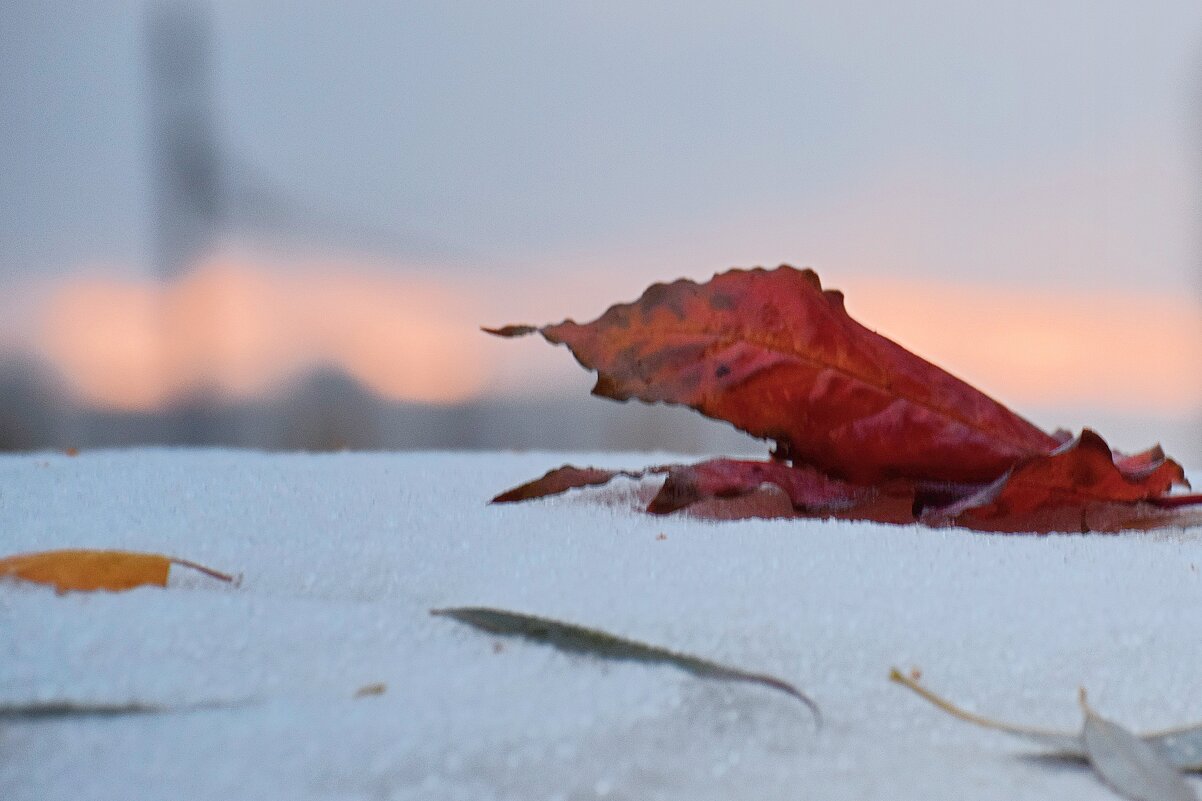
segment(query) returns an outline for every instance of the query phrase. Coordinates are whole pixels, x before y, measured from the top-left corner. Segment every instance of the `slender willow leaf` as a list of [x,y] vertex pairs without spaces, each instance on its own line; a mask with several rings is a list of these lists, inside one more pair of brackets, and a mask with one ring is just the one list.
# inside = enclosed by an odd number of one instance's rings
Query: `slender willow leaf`
[[357,699],[361,698],[384,695],[387,690],[387,685],[381,682],[366,685],[360,688],[355,692],[353,697]]
[[490,633],[507,636],[518,636],[568,652],[594,656],[607,659],[671,665],[690,674],[703,678],[759,684],[785,693],[797,699],[809,708],[820,727],[822,719],[821,713],[814,701],[790,683],[769,675],[754,673],[716,663],[702,658],[631,640],[587,627],[521,613],[482,607],[462,607],[430,610],[432,615],[448,617]]
[[236,707],[254,703],[250,700],[240,701],[216,701],[177,705],[157,705],[138,701],[120,702],[99,702],[64,700],[48,701],[0,705],[0,720],[27,721],[51,718],[90,717],[112,717],[130,715],[166,714]]
[[104,717],[162,713],[164,708],[139,702],[119,703],[59,701],[42,702],[0,706],[0,719],[17,720],[33,720],[47,718],[76,717]]
[[1178,770],[1155,748],[1123,727],[1099,716],[1089,707],[1084,689],[1080,693],[1080,703],[1085,716],[1082,739],[1092,767],[1102,781],[1118,793],[1133,801],[1197,801],[1197,797]]

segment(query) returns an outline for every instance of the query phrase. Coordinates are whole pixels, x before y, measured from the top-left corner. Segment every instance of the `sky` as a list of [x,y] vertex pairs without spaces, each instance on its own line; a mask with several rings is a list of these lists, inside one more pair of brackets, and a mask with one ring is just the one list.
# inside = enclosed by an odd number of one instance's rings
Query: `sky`
[[[806,246],[807,235],[837,219],[853,233],[857,217],[867,227],[900,206],[910,215],[875,235],[883,246],[909,246],[930,273],[972,275],[982,262],[1006,278],[1075,279],[1094,272],[1085,259],[1065,260],[1057,277],[1027,259],[977,255],[974,246],[1019,256],[1031,231],[994,232],[997,223],[1032,226],[1023,207],[1113,239],[1119,248],[1185,221],[1199,205],[1192,179],[1201,149],[1202,13],[1193,2],[1157,2],[1135,11],[1125,2],[887,3],[350,3],[217,2],[211,7],[220,133],[228,148],[292,194],[323,210],[439,244],[468,269],[637,247],[666,248],[687,240],[746,260],[803,261],[836,248]],[[94,262],[143,271],[150,260],[144,59],[144,2],[6,4],[0,38],[0,126],[4,138],[0,269],[11,275],[69,271]],[[1163,263],[1187,256],[1194,242],[1148,252],[1144,277],[1168,282],[1195,265]],[[950,212],[949,243],[923,243]],[[939,248],[960,251],[958,267],[929,253]],[[1123,282],[1122,265],[1105,261],[1105,279]],[[1110,227],[1151,229],[1119,236]]]
[[[285,235],[265,242],[231,229],[213,270],[236,260],[247,273],[320,271],[331,262],[421,285],[442,281],[449,320],[474,315],[485,323],[592,316],[655,280],[707,276],[727,266],[787,263],[815,266],[827,282],[888,312],[887,292],[923,297],[938,289],[1006,326],[1022,324],[1026,309],[990,303],[1005,296],[1088,320],[1090,308],[1133,309],[1116,333],[1132,350],[1194,369],[1202,317],[1191,305],[1202,293],[1202,11],[1195,2],[926,2],[638,3],[216,2],[210,5],[217,132],[224,154],[244,178],[304,212]],[[38,314],[25,343],[52,355],[62,331],[39,337],[74,277],[131,283],[152,294],[174,290],[155,286],[145,54],[147,3],[8,3],[0,15],[0,266],[10,347],[21,315]],[[887,315],[895,338],[935,342],[936,361],[965,339],[966,329],[947,328],[942,352],[926,304],[921,313]],[[1170,404],[1176,415],[1202,404],[1202,387],[1189,385]],[[953,355],[952,368],[985,375],[993,358]],[[1124,385],[1153,380],[1138,364],[1114,369]],[[1072,355],[1104,374],[1106,351]],[[1157,318],[1155,336],[1137,322]]]

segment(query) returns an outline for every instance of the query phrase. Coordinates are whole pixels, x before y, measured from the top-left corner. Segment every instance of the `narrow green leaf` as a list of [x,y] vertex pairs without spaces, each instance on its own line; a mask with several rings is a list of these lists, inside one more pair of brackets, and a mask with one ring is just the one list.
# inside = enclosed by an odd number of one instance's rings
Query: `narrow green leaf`
[[0,705],[0,720],[27,721],[51,718],[84,717],[110,717],[132,715],[166,714],[238,707],[256,703],[252,700],[238,701],[217,701],[178,705],[158,705],[137,701],[119,702],[59,700]]
[[754,673],[716,663],[702,658],[631,640],[601,631],[573,624],[521,613],[482,607],[462,607],[430,610],[432,615],[448,617],[493,634],[520,637],[568,652],[594,656],[607,659],[671,665],[692,675],[703,678],[759,684],[785,693],[802,702],[812,713],[818,726],[822,723],[821,711],[813,700],[790,683],[770,675]]
[[0,719],[25,720],[81,716],[86,717],[105,717],[126,715],[153,714],[164,712],[164,708],[138,702],[120,703],[56,701],[30,703],[0,706]]

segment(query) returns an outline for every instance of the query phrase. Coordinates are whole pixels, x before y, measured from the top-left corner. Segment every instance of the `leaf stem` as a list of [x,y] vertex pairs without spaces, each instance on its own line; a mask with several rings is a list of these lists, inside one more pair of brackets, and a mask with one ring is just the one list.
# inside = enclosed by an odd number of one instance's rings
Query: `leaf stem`
[[193,569],[215,579],[238,586],[241,582],[241,575],[237,576],[221,572],[198,563],[189,560],[173,557],[169,557],[169,561],[173,564]]
[[1037,736],[1075,737],[1076,733],[1021,726],[991,719],[968,711],[929,690],[894,667],[890,671],[889,677],[891,681],[902,685],[940,709],[957,718],[980,726],[1013,734]]

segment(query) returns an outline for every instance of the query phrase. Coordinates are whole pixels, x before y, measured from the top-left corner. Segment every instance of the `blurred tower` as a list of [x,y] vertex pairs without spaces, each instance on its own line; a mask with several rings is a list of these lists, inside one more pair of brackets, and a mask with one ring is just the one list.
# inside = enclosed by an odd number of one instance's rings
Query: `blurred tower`
[[147,21],[149,144],[152,177],[155,265],[161,279],[177,277],[214,244],[224,213],[223,167],[217,137],[212,71],[212,26],[205,6],[177,0],[151,6]]
[[[158,278],[166,282],[180,277],[207,254],[214,245],[226,215],[224,165],[217,137],[212,55],[213,33],[207,5],[187,0],[165,0],[149,6],[146,22],[146,84],[148,111],[148,150],[152,186],[154,265]],[[220,434],[220,426],[215,422],[213,398],[202,390],[174,400],[165,417],[159,440],[175,444],[205,444]],[[167,306],[161,309],[162,365],[169,375],[179,355],[179,342],[188,340],[178,327],[186,324]],[[221,306],[219,298],[203,311],[212,330],[221,331]]]

